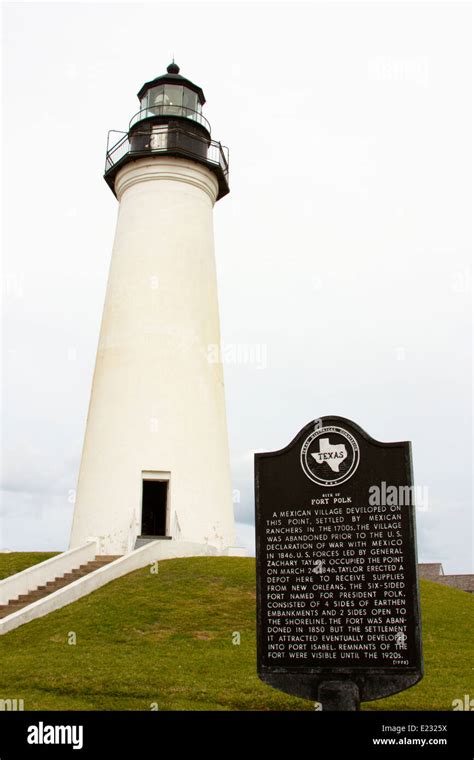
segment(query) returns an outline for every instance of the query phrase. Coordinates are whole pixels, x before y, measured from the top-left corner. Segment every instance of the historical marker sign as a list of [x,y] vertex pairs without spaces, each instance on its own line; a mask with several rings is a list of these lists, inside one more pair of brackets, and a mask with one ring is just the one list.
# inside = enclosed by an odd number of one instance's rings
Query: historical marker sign
[[333,416],[310,422],[284,450],[255,454],[257,582],[257,652],[259,677],[267,683],[289,693],[328,703],[334,709],[348,693],[353,704],[389,695],[415,684],[423,674],[417,568],[411,451],[409,442],[383,443],[374,440],[357,425],[345,418]]

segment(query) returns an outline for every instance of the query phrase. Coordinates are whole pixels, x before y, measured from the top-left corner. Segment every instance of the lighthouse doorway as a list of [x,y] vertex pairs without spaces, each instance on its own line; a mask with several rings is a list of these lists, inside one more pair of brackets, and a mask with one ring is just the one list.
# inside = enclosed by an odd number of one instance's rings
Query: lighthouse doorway
[[168,488],[168,481],[154,480],[142,480],[142,513],[141,536],[166,536],[167,512]]

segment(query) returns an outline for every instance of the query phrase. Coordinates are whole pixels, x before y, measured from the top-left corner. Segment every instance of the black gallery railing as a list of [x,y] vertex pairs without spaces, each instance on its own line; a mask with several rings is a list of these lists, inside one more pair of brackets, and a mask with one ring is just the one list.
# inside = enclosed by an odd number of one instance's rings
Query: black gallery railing
[[[203,137],[183,127],[168,127],[168,125],[156,125],[138,130],[134,130],[129,133],[109,132],[105,166],[105,175],[128,155],[140,155],[166,153],[187,156],[205,163],[213,164],[220,167],[227,182],[229,171],[229,156],[228,149],[219,142]],[[116,134],[121,134],[120,138],[116,140]]]

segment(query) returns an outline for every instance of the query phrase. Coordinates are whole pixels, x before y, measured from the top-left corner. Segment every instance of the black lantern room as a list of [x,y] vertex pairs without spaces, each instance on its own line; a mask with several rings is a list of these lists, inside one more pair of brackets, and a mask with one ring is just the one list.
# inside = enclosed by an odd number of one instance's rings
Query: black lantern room
[[167,73],[144,84],[138,93],[141,108],[132,118],[129,125],[129,131],[125,133],[109,132],[106,160],[105,179],[114,193],[115,179],[118,170],[125,164],[143,157],[169,155],[188,158],[203,164],[213,171],[219,183],[218,199],[229,193],[228,176],[228,149],[212,139],[210,125],[203,115],[202,110],[205,100],[203,90],[188,79],[180,75],[180,69],[174,61],[167,68]]

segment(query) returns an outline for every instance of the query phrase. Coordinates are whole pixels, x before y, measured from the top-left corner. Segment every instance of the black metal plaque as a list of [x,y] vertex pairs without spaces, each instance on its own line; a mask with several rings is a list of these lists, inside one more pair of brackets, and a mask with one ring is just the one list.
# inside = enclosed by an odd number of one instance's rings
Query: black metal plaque
[[255,454],[257,590],[257,653],[259,677],[265,682],[288,693],[316,700],[333,685],[357,688],[360,701],[379,698],[406,689],[421,679],[423,672],[417,566],[411,447],[409,442],[383,443],[375,440],[349,419],[328,415],[307,424],[284,450]]

